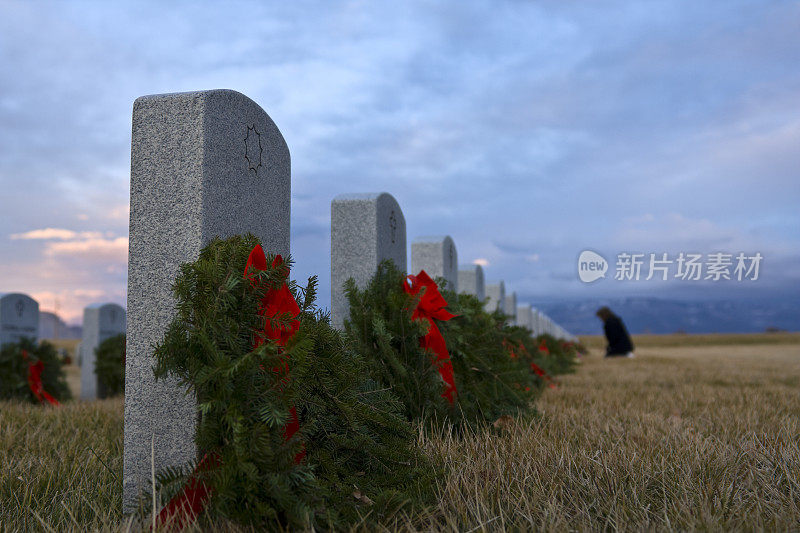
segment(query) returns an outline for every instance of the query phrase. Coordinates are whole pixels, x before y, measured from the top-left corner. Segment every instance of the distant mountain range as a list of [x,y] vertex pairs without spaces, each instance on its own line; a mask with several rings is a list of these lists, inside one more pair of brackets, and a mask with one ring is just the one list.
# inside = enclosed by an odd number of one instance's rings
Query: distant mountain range
[[595,314],[596,310],[604,304],[622,318],[631,334],[653,333],[662,334],[679,332],[692,333],[740,333],[763,332],[770,328],[791,331],[800,331],[800,302],[792,300],[774,301],[680,301],[646,297],[631,297],[618,299],[551,302],[544,302],[535,306],[573,334],[602,334],[602,324]]

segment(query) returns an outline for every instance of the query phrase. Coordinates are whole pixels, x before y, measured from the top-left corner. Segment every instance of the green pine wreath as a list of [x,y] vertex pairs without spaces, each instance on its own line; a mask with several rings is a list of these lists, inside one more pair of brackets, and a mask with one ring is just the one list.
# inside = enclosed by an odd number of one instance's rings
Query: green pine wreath
[[5,343],[0,350],[0,400],[16,399],[39,404],[40,400],[33,394],[28,380],[30,365],[42,361],[43,369],[40,377],[44,390],[57,400],[61,402],[71,399],[71,394],[66,382],[63,365],[55,347],[45,340],[38,344],[31,339],[25,338],[16,343]]
[[[160,379],[171,375],[196,396],[199,411],[195,440],[200,454],[195,464],[158,473],[161,494],[167,499],[177,493],[200,458],[209,454],[218,459],[217,466],[197,474],[214,489],[206,510],[209,517],[220,517],[261,528],[341,528],[359,521],[367,523],[390,520],[396,513],[428,500],[436,471],[417,447],[414,432],[402,413],[402,403],[388,390],[370,379],[362,356],[347,348],[340,332],[331,328],[328,317],[314,307],[317,280],[313,277],[304,289],[287,279],[288,269],[270,267],[257,273],[254,284],[244,278],[244,268],[251,250],[260,242],[255,236],[248,235],[214,240],[201,251],[198,261],[182,265],[173,288],[178,311],[156,353],[155,375]],[[254,348],[254,334],[265,329],[265,318],[259,315],[259,306],[269,290],[278,288],[285,282],[301,307],[299,331],[281,348],[273,341]],[[301,429],[287,441],[283,432],[293,406],[297,411]],[[288,325],[293,317],[283,314],[271,319],[272,326]],[[303,450],[306,457],[298,463],[294,461]],[[274,371],[285,366],[288,374]]]
[[126,334],[119,334],[104,340],[95,350],[95,373],[98,378],[98,397],[105,398],[116,396],[124,393],[125,379],[125,364]]

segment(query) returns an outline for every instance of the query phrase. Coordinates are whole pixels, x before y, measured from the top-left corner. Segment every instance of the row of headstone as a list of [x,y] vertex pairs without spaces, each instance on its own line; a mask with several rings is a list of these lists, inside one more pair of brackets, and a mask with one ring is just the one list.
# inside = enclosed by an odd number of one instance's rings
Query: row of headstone
[[530,305],[524,304],[517,306],[517,325],[526,327],[532,331],[534,335],[548,334],[558,339],[573,342],[578,340],[576,336],[570,333],[546,315]]
[[[173,379],[154,381],[153,346],[160,342],[175,311],[171,288],[181,263],[197,260],[200,251],[212,238],[251,233],[259,237],[266,252],[289,254],[290,188],[290,152],[277,126],[255,102],[233,90],[208,91],[144,96],[134,102],[131,154],[130,219],[123,476],[123,511],[131,512],[149,483],[151,471],[187,465],[196,458],[194,439],[197,400]],[[406,224],[401,208],[389,193],[338,195],[331,203],[331,323],[340,329],[350,312],[343,285],[349,277],[363,289],[381,262],[390,258],[398,268],[407,271]],[[459,271],[456,246],[451,237],[421,237],[411,244],[412,271],[424,270],[445,280],[446,286],[487,300],[487,308],[506,309],[504,285],[485,285],[482,267],[475,265]],[[516,316],[516,298],[513,294],[508,304]]]
[[[344,287],[346,281],[351,278],[359,288],[364,288],[383,260],[391,259],[400,270],[406,270],[406,226],[401,207],[391,194],[383,193],[346,194],[335,197],[331,204],[331,280],[332,324],[341,329],[350,310]],[[499,310],[509,317],[510,323],[526,327],[536,335],[546,333],[560,339],[574,339],[571,335],[543,314],[529,306],[518,306],[516,292],[506,293],[504,281],[486,286],[482,266],[475,265],[459,270],[457,249],[452,237],[444,235],[417,237],[411,244],[411,272],[416,273],[424,269],[432,278],[442,278],[447,289],[474,295],[485,302],[485,308],[490,311]]]
[[[345,280],[352,278],[358,288],[364,288],[383,260],[390,259],[402,270],[406,270],[406,242],[405,219],[398,203],[389,193],[348,194],[337,196],[331,203],[331,280],[332,324],[340,329],[350,312],[344,288]],[[527,327],[536,334],[547,333],[561,339],[573,338],[569,333],[539,312],[524,306],[518,306],[516,292],[506,294],[504,282],[486,285],[482,267],[478,264],[459,271],[457,249],[451,236],[426,236],[417,238],[411,244],[411,272],[425,271],[433,277],[443,279],[446,287],[454,291],[472,294],[483,300],[488,311],[500,310],[508,316],[511,323]]]
[[[90,305],[84,309],[83,331],[82,339],[77,348],[77,358],[81,366],[81,399],[95,399],[98,395],[97,377],[94,371],[95,349],[108,338],[126,331],[125,310],[116,303]],[[15,343],[26,337],[36,342],[39,338],[40,312],[38,302],[26,294],[18,293],[2,293],[0,297],[0,346],[7,343]]]

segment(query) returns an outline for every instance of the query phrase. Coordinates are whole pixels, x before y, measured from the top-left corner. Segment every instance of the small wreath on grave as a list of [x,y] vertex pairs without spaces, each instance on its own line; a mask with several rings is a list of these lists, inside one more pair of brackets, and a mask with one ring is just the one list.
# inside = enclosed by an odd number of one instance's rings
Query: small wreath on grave
[[36,403],[57,405],[61,402],[72,398],[67,384],[61,361],[55,348],[51,343],[44,341],[39,344],[30,339],[22,339],[19,343],[5,343],[0,350],[0,400],[16,399]]
[[95,372],[98,378],[98,397],[105,398],[116,396],[124,393],[125,379],[125,361],[126,339],[125,334],[119,334],[102,341],[95,351]]
[[[411,289],[406,282],[406,275],[388,261],[381,264],[372,280],[362,291],[349,281],[346,286],[351,315],[344,323],[351,345],[367,362],[374,379],[397,394],[404,405],[408,419],[435,419],[459,424],[480,421],[492,422],[502,415],[517,415],[528,410],[538,391],[533,386],[538,382],[527,367],[510,358],[503,344],[503,316],[486,312],[478,298],[445,290],[440,292],[437,284],[426,275],[410,276]],[[440,359],[432,349],[437,343],[425,341],[432,329],[429,319],[417,312],[431,290],[437,295],[431,316],[442,316],[434,322],[448,353],[449,375],[441,373]],[[447,314],[438,315],[440,306],[447,306]],[[442,399],[443,388],[447,397]],[[455,393],[447,396],[451,388]]]

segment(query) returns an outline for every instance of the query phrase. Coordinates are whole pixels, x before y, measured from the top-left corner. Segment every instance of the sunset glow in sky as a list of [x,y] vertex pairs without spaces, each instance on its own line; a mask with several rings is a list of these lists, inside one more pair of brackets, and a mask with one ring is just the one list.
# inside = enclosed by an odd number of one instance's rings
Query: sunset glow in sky
[[[48,311],[57,304],[69,323],[80,322],[84,305],[104,301],[126,303],[131,117],[134,98],[146,94],[220,88],[240,90],[264,108],[282,131],[292,156],[292,251],[297,279],[320,275],[320,304],[330,305],[330,200],[339,193],[386,191],[397,197],[406,217],[409,243],[418,235],[450,234],[462,263],[481,262],[489,282],[502,279],[522,303],[544,298],[577,298],[616,293],[692,298],[800,296],[800,2],[723,0],[706,2],[299,2],[183,3],[161,2],[0,2],[0,292],[28,292]],[[762,278],[750,285],[670,282],[580,284],[575,259],[584,248],[612,257],[619,252],[760,252],[764,257]]]

